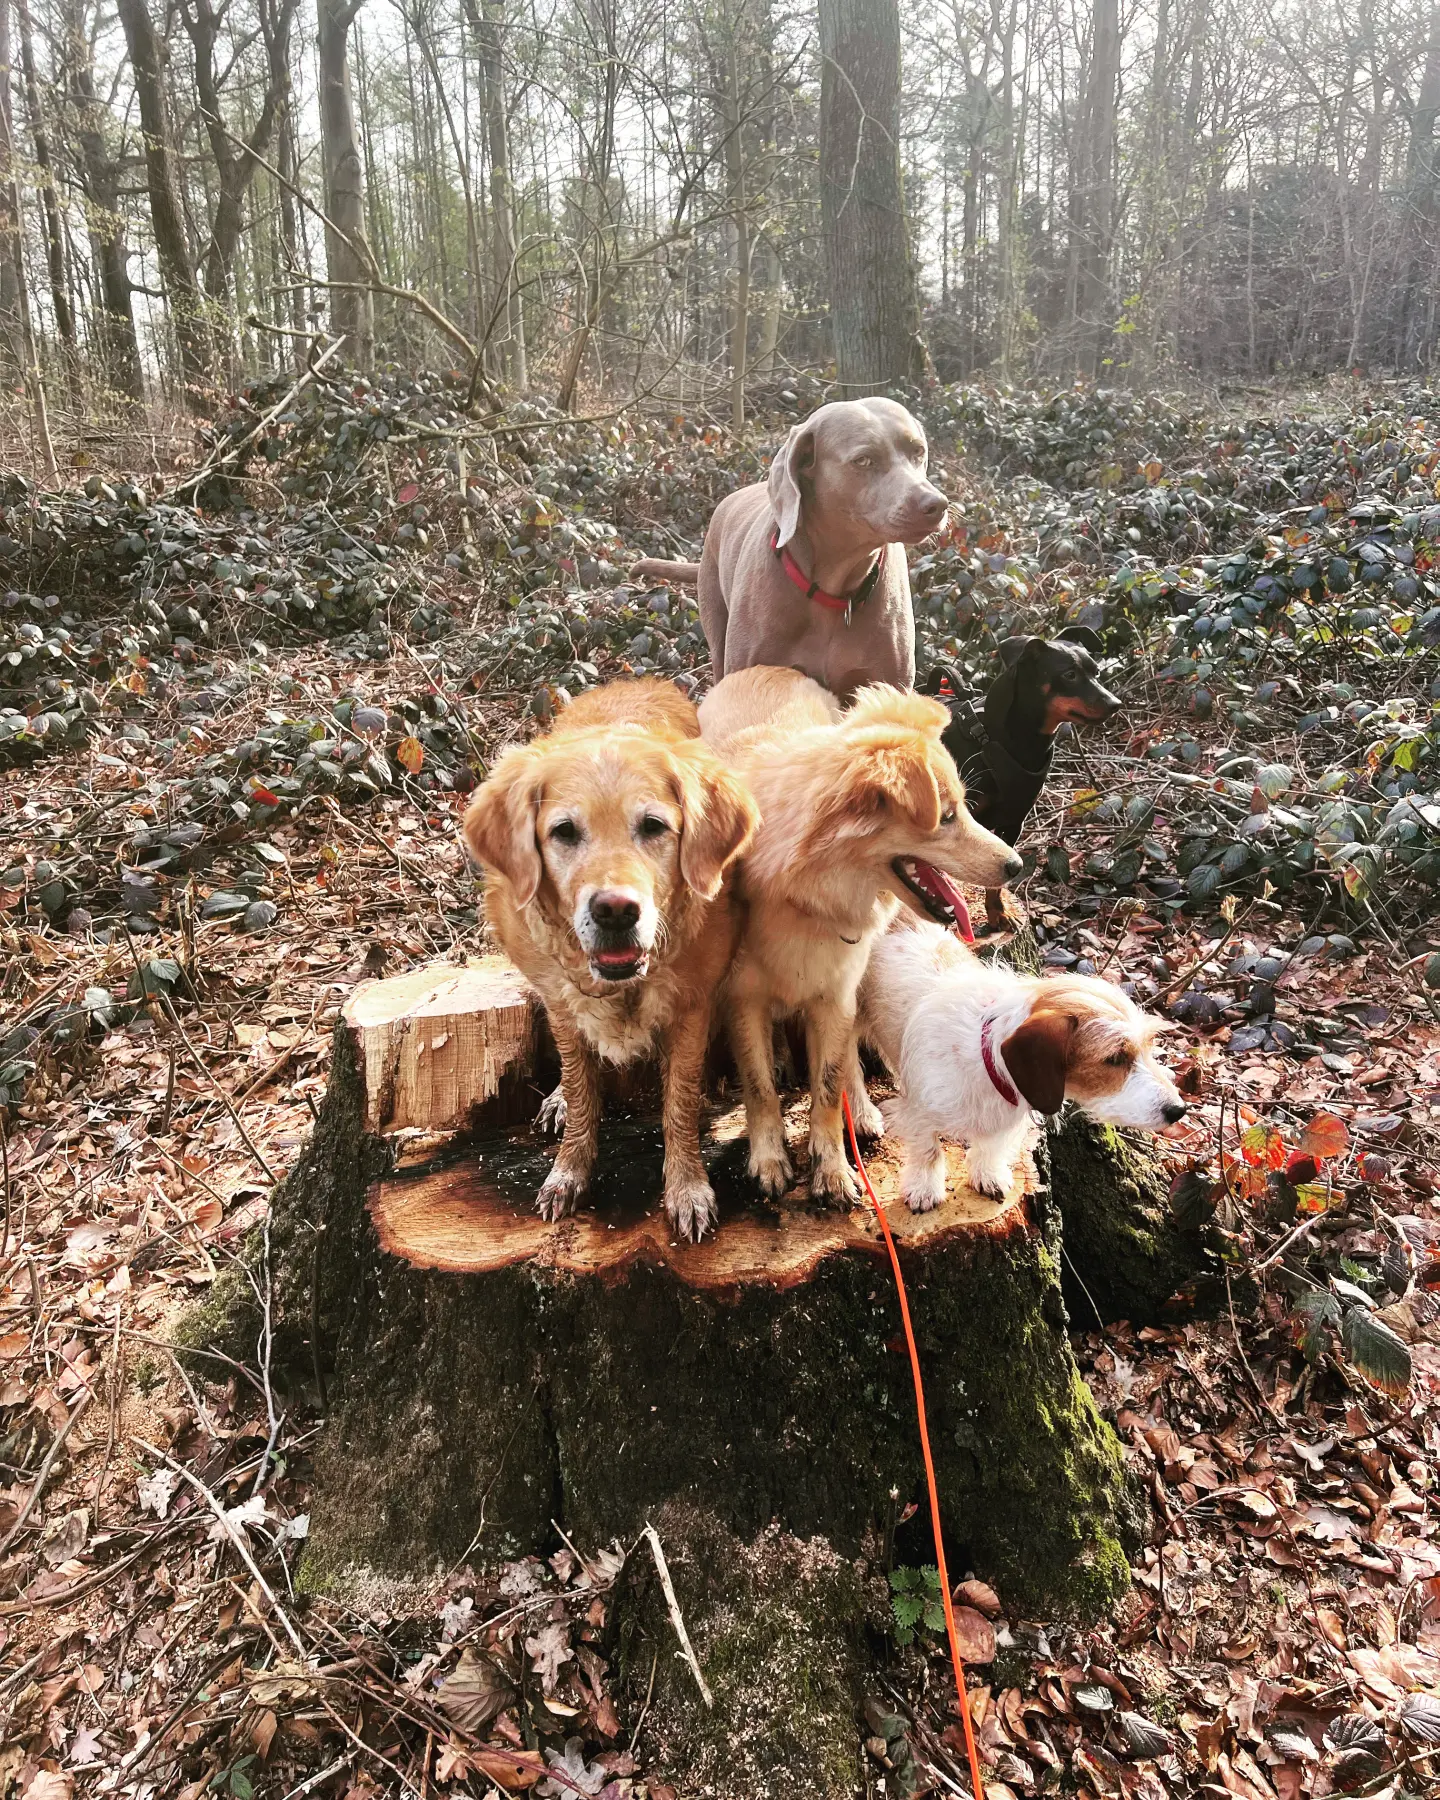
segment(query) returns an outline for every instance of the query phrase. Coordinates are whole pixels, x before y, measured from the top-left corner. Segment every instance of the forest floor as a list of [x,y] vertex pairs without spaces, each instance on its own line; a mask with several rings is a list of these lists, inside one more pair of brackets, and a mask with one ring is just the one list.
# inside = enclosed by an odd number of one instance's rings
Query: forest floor
[[[716,497],[762,469],[761,453],[810,395],[780,392],[769,428],[740,443],[703,421],[527,419],[472,435],[442,380],[365,391],[318,384],[247,440],[269,400],[242,401],[201,456],[236,455],[192,495],[173,454],[123,469],[92,448],[64,497],[8,482],[0,555],[0,1058],[4,1231],[0,1261],[0,1800],[112,1795],[576,1794],[673,1800],[636,1762],[597,1651],[613,1564],[598,1545],[419,1586],[404,1606],[348,1607],[294,1593],[322,1395],[305,1372],[175,1358],[167,1333],[235,1254],[309,1132],[339,1007],[357,980],[476,949],[476,885],[456,842],[458,811],[496,748],[550,715],[574,685],[636,667],[704,677],[693,607],[624,583],[630,556],[692,546]],[[1245,396],[1246,418],[1168,400],[946,392],[924,408],[941,475],[956,501],[950,530],[914,563],[923,652],[983,672],[994,636],[1077,616],[1104,628],[1125,707],[1108,729],[1065,744],[1030,835],[1034,871],[1017,889],[1050,965],[1098,969],[1176,1016],[1172,1059],[1193,1109],[1166,1143],[1177,1215],[1214,1217],[1227,1242],[1236,1298],[1218,1317],[1073,1328],[1080,1364],[1152,1497],[1151,1527],[1127,1602],[1095,1627],[1017,1617],[980,1581],[965,1588],[971,1697],[993,1795],[1424,1795],[1440,1783],[1440,985],[1437,682],[1440,398],[1395,388]],[[868,1718],[871,1793],[968,1793],[952,1687],[921,1570],[897,1575],[896,1640],[880,1647]]]

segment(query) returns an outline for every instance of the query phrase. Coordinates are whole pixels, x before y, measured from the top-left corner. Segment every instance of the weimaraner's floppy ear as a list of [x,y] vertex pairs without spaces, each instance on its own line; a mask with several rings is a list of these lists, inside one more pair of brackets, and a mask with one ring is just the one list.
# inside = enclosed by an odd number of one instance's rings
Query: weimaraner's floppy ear
[[768,479],[769,499],[778,527],[777,545],[782,548],[794,537],[799,527],[803,497],[799,478],[814,462],[814,431],[808,423],[801,423],[792,428],[783,445],[777,450],[771,464]]

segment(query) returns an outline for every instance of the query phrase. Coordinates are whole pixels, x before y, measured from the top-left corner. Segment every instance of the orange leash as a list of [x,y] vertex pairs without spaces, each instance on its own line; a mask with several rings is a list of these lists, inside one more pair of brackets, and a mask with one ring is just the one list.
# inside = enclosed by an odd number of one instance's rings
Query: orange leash
[[859,1148],[847,1093],[842,1093],[842,1107],[858,1172],[881,1227],[893,1270],[911,1366],[920,1439],[926,1473],[936,1561],[950,1652],[957,1686],[957,1702],[960,1711],[975,1800],[985,1800],[985,1790],[968,1702],[963,1661],[960,1653],[941,1530],[937,1483],[930,1445],[920,1363],[898,1254],[885,1213],[872,1187]]

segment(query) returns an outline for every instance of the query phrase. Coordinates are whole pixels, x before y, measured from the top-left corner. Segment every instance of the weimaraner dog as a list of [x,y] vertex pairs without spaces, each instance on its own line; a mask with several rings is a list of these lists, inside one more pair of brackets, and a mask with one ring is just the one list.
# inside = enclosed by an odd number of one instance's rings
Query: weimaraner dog
[[741,489],[722,500],[710,521],[700,564],[648,559],[634,565],[631,574],[695,582],[715,680],[756,664],[794,667],[846,700],[865,682],[888,682],[908,689],[914,682],[914,620],[904,547],[935,533],[946,517],[947,499],[926,477],[928,446],[922,427],[905,407],[884,397],[827,403],[792,430],[771,463],[767,482]]

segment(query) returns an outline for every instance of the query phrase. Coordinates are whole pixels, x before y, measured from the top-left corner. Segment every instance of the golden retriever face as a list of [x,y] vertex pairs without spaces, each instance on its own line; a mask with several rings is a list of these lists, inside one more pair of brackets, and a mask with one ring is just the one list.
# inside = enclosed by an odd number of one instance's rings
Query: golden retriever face
[[552,923],[566,924],[593,977],[616,984],[643,978],[688,897],[709,902],[719,893],[725,872],[748,845],[759,816],[747,791],[699,741],[677,742],[622,726],[567,734],[507,752],[478,791],[465,817],[462,833],[475,860],[508,884],[517,907],[537,906]]
[[953,924],[964,902],[954,884],[960,880],[995,889],[1021,871],[1021,860],[1011,847],[976,823],[965,806],[963,782],[939,738],[950,717],[941,703],[887,686],[862,689],[835,739],[840,775],[816,821],[817,847],[844,842],[880,874],[885,885],[913,911],[944,925]]

